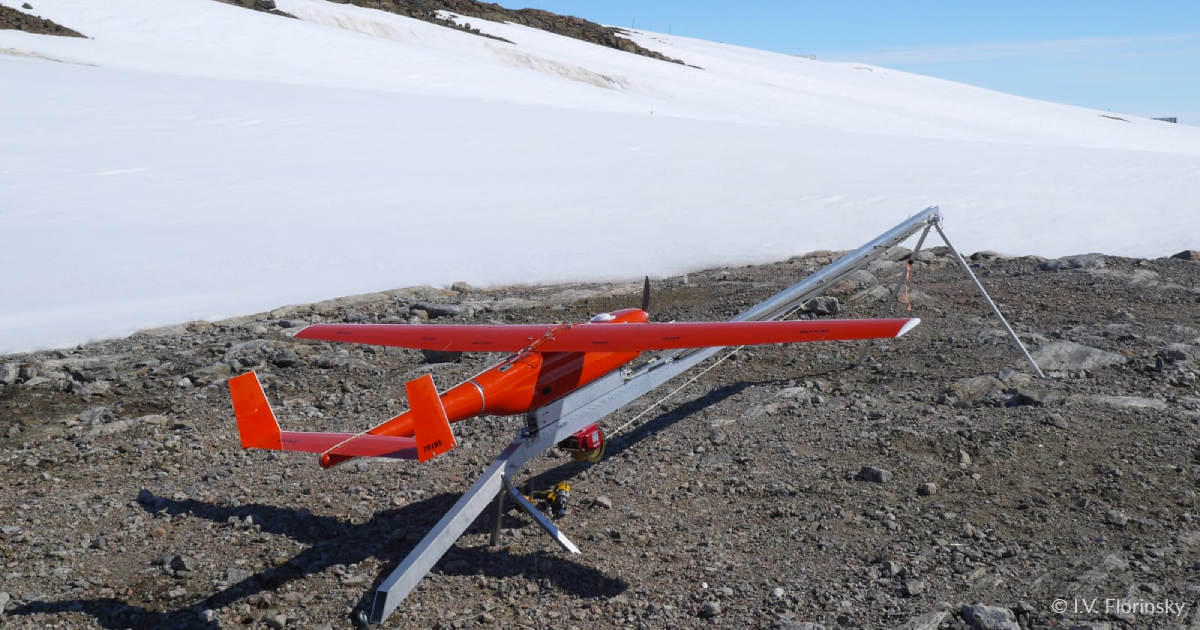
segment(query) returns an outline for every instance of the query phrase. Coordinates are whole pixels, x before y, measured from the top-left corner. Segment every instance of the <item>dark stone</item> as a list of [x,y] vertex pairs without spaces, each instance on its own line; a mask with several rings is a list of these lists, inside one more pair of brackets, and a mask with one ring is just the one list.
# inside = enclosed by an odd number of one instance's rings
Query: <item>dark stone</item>
[[287,368],[296,365],[300,360],[300,356],[294,350],[286,349],[276,355],[272,360],[275,365],[282,368]]
[[856,480],[882,484],[890,481],[895,476],[891,471],[873,466],[864,466],[856,475]]
[[961,605],[960,614],[973,630],[1021,630],[1014,614],[1010,609],[981,604]]
[[1171,258],[1189,261],[1200,261],[1200,250],[1185,250],[1171,256]]
[[447,363],[455,363],[459,361],[464,353],[455,351],[444,351],[420,350],[423,356],[424,362],[428,364]]
[[1048,388],[1022,387],[1017,390],[1015,397],[1018,405],[1030,405],[1041,406],[1053,403],[1062,399],[1062,395],[1058,392]]
[[805,302],[801,308],[802,312],[808,313],[819,316],[836,315],[840,309],[840,302],[836,297],[826,296],[820,296]]
[[189,572],[195,570],[195,560],[189,556],[179,555],[175,555],[169,562],[169,567],[176,572]]

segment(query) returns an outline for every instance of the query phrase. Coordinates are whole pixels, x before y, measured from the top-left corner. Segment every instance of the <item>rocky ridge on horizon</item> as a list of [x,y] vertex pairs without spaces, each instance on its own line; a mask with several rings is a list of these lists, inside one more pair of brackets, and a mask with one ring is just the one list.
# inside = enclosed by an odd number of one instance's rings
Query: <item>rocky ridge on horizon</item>
[[83,38],[85,35],[56,23],[51,20],[25,12],[33,10],[33,6],[27,2],[21,5],[20,9],[0,4],[0,30],[18,30],[31,33]]

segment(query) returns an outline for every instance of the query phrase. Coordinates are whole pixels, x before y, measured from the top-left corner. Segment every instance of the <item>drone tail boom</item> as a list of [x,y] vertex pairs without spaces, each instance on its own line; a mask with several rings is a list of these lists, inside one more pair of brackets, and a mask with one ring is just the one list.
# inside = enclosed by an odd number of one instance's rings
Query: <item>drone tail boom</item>
[[256,374],[249,372],[228,380],[242,445],[246,449],[251,448],[316,453],[325,453],[331,449],[340,457],[350,458],[361,456],[401,459],[418,459],[418,440],[408,437],[361,435],[349,433],[307,432],[282,431],[266,397]]

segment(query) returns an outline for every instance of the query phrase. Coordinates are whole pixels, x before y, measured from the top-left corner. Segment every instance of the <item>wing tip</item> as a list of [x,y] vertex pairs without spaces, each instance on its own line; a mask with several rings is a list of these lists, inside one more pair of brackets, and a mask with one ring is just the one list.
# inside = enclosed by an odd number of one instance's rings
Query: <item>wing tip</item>
[[910,318],[903,326],[896,335],[895,337],[898,338],[902,336],[914,328],[921,323],[921,318]]

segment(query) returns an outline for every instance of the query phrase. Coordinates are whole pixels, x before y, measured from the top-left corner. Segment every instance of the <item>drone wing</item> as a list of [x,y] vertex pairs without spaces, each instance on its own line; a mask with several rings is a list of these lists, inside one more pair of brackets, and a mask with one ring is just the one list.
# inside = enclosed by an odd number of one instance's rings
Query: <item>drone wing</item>
[[[920,322],[918,318],[903,319],[813,320],[751,322],[600,323],[588,323],[562,327],[551,325],[481,325],[313,324],[300,331],[295,338],[358,343],[428,350],[457,351],[520,351],[540,340],[538,352],[621,352],[799,342],[892,338],[901,336]],[[541,339],[552,330],[554,334],[546,340]]]
[[600,324],[579,325],[557,333],[538,347],[540,352],[621,352],[802,342],[851,340],[899,337],[920,323],[919,318],[902,319],[814,320],[747,322],[689,322]]
[[439,351],[503,352],[515,352],[525,349],[557,326],[551,325],[454,325],[432,324],[411,325],[399,324],[315,324],[306,327],[296,334],[294,338],[386,346]]

